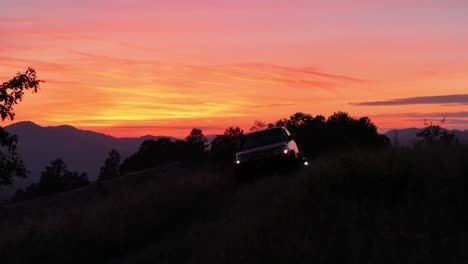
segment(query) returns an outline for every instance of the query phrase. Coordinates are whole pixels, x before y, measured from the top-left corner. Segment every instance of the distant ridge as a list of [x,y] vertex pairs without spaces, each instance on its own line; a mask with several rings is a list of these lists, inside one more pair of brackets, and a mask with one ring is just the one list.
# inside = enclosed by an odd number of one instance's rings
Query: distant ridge
[[[26,186],[33,182],[37,182],[41,172],[52,160],[59,158],[63,159],[70,169],[88,173],[89,180],[95,180],[104,161],[109,151],[114,148],[118,150],[124,158],[136,152],[143,141],[153,139],[164,138],[167,136],[156,136],[148,135],[141,137],[134,137],[118,138],[108,135],[92,131],[79,129],[69,125],[51,126],[41,126],[29,121],[15,123],[5,127],[6,132],[18,135],[18,152],[23,159],[28,170],[31,172],[27,179],[16,179],[14,185],[6,187],[0,190],[0,201],[2,196],[6,195],[10,196],[17,188]],[[168,137],[174,140],[176,138]]]
[[[406,128],[404,129],[394,129],[390,130],[385,133],[384,134],[389,137],[392,142],[393,143],[396,137],[398,140],[400,145],[412,145],[417,142],[418,138],[417,137],[417,133],[421,131],[423,129],[417,128]],[[460,143],[468,144],[468,129],[463,131],[459,130],[448,130],[446,131],[453,131],[455,135],[459,140]]]
[[[18,145],[18,152],[23,159],[30,173],[28,179],[15,179],[15,183],[0,190],[0,202],[6,197],[10,197],[19,186],[23,188],[33,182],[37,182],[41,172],[52,160],[59,158],[63,159],[71,170],[75,170],[88,173],[89,180],[95,180],[104,161],[109,151],[114,148],[120,151],[123,159],[136,152],[143,141],[148,140],[162,138],[170,138],[175,141],[176,138],[164,136],[157,136],[147,135],[140,137],[128,137],[118,138],[108,135],[92,131],[79,129],[69,125],[49,126],[42,127],[30,121],[24,121],[15,123],[5,127],[6,131],[18,135],[19,140]],[[401,145],[413,145],[417,140],[416,134],[422,129],[418,128],[406,128],[404,129],[396,129],[390,130],[385,133],[393,143],[396,137]],[[468,129],[463,131],[457,130],[452,130],[462,143],[468,144]],[[209,143],[217,135],[207,135]]]

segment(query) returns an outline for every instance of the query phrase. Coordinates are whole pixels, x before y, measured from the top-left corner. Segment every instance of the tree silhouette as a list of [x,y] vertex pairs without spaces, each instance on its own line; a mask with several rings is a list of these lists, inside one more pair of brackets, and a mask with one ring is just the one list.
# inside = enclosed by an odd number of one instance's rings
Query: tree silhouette
[[293,129],[294,127],[298,127],[309,124],[313,119],[313,118],[310,114],[306,114],[301,112],[298,112],[290,116],[289,120],[287,120],[286,125],[288,128]]
[[281,119],[275,122],[277,123],[273,124],[277,127],[281,126],[283,127],[287,127],[289,120],[286,118],[282,118],[284,119]]
[[59,192],[62,188],[62,184],[61,179],[64,175],[67,170],[66,165],[63,160],[58,159],[51,162],[50,166],[47,166],[41,174],[40,180],[38,186],[42,194],[47,194]]
[[233,162],[235,157],[236,152],[240,151],[245,136],[244,131],[238,127],[230,127],[225,130],[223,135],[219,135],[212,141],[211,146],[211,150],[212,158],[217,161],[226,162]]
[[190,155],[187,142],[184,140],[179,140],[173,141],[169,138],[160,138],[156,140],[145,140],[140,146],[139,150],[124,160],[120,167],[121,173],[126,172],[150,168],[156,167],[156,166],[173,162],[190,160]]
[[34,183],[27,187],[26,192],[19,188],[16,192],[13,201],[18,201],[35,198],[35,197],[53,194],[74,189],[88,185],[90,183],[86,173],[72,172],[68,170],[64,161],[60,159],[56,159],[50,163],[50,165],[45,167],[45,168],[41,173],[40,181],[36,184]]
[[105,160],[103,168],[101,166],[99,177],[98,175],[98,180],[105,180],[115,178],[120,176],[120,166],[121,158],[120,154],[117,150],[113,149],[109,152],[108,158]]
[[291,133],[295,135],[296,141],[307,156],[315,156],[322,153],[331,152],[341,149],[354,146],[368,146],[377,147],[388,146],[390,142],[389,138],[384,135],[379,135],[375,126],[368,117],[362,117],[357,119],[352,117],[347,112],[337,112],[327,118],[321,115],[313,116],[306,113],[298,112],[293,114],[288,118],[282,118],[275,122],[275,126],[285,126]]
[[139,150],[133,154],[129,157],[125,159],[120,167],[121,172],[125,172],[144,169],[148,168],[152,168],[159,165],[177,160],[179,156],[176,157],[176,154],[180,155],[180,153],[176,153],[178,148],[176,146],[180,145],[180,143],[173,142],[168,138],[160,138],[156,140],[145,140],[140,146]]
[[199,163],[207,157],[208,142],[201,129],[194,128],[185,140],[179,140],[173,141],[168,138],[160,138],[157,140],[147,140],[142,143],[138,151],[125,159],[120,167],[121,172],[126,172],[151,168],[161,165],[173,162],[183,162],[190,164]]
[[[37,92],[40,87],[41,80],[37,79],[36,72],[33,68],[29,67],[24,73],[18,72],[17,75],[10,80],[0,85],[0,116],[2,120],[8,119],[13,120],[15,116],[13,109],[16,104],[21,101],[26,90],[30,90],[34,93]],[[16,145],[18,140],[17,136],[8,134],[1,126],[0,129],[0,186],[11,184],[14,176],[26,177],[27,171],[23,162],[16,152]]]
[[[390,140],[384,135],[379,135],[376,127],[368,117],[355,118],[344,112],[337,112],[327,118],[321,115],[314,116],[298,111],[287,118],[280,119],[276,122],[267,124],[261,121],[256,120],[251,130],[265,129],[276,126],[283,126],[287,128],[295,135],[295,139],[303,153],[307,156],[314,156],[356,146],[363,147],[382,147],[390,145]],[[235,153],[240,151],[245,136],[243,130],[238,127],[228,127],[223,134],[215,137],[211,143],[209,151],[206,137],[201,129],[194,128],[184,140],[172,141],[168,138],[144,141],[137,152],[124,160],[120,170],[125,172],[150,168],[176,161],[180,161],[193,165],[209,159],[223,165],[234,161]]]
[[384,135],[379,135],[377,128],[373,122],[368,117],[354,118],[345,112],[336,112],[327,119],[326,126],[327,133],[333,138],[332,147],[339,148],[357,146],[368,146],[375,147],[386,146],[390,144],[390,141],[388,137]]
[[186,138],[187,143],[191,145],[195,146],[201,150],[199,151],[205,151],[207,148],[207,140],[205,136],[204,135],[202,130],[197,128],[193,128],[189,135]]
[[255,119],[254,124],[250,129],[250,131],[257,131],[267,128],[267,124],[265,122],[258,120],[256,120]]
[[90,182],[88,178],[87,173],[80,173],[76,171],[72,172],[70,171],[66,171],[63,176],[62,179],[62,190],[59,191],[66,191],[82,187],[87,185],[91,183]]
[[435,125],[431,122],[425,121],[424,123],[425,127],[421,131],[417,133],[417,137],[421,140],[416,145],[426,144],[430,145],[439,144],[444,144],[446,145],[454,143],[458,141],[454,133],[453,132],[449,132],[441,127],[441,126],[446,120],[445,116],[439,124]]
[[186,138],[184,157],[184,161],[191,163],[195,162],[199,162],[204,159],[206,151],[208,147],[208,141],[204,135],[202,130],[197,128],[193,128],[189,135]]

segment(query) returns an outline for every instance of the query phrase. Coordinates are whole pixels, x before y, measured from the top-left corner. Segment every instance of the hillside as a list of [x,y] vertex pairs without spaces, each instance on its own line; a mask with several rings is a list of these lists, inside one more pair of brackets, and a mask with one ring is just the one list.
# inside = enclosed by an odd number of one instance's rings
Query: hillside
[[40,172],[53,160],[59,158],[63,159],[70,169],[88,173],[89,180],[95,180],[104,161],[109,151],[114,148],[118,150],[123,158],[127,157],[136,151],[144,140],[161,138],[163,136],[148,136],[136,138],[117,138],[107,135],[90,131],[78,129],[68,125],[43,127],[31,122],[19,122],[5,127],[9,133],[18,135],[18,152],[24,161],[27,169],[30,171],[30,175],[25,179],[16,179],[14,185],[3,188],[0,192],[4,197],[10,196],[17,188],[26,186],[33,182],[36,182],[40,176]]
[[93,185],[70,192],[0,207],[0,256],[8,263],[146,263],[460,263],[467,259],[466,222],[468,215],[465,210],[467,202],[462,186],[468,170],[466,159],[468,152],[467,146],[455,146],[448,148],[437,147],[418,150],[351,150],[313,160],[309,170],[284,173],[265,170],[256,174],[254,178],[246,182],[235,182],[229,169],[218,171],[205,168],[191,168],[178,164],[132,173],[111,181],[103,182],[103,189]]

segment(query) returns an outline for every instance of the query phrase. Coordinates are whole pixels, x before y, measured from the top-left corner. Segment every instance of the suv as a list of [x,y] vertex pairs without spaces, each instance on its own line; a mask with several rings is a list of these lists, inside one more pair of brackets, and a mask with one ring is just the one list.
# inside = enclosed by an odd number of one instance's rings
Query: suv
[[285,127],[275,127],[251,133],[246,135],[242,150],[236,154],[235,167],[236,165],[236,172],[240,172],[250,168],[259,167],[263,165],[279,165],[283,168],[285,164],[286,167],[299,165],[304,166],[308,166],[308,162],[303,156],[303,155],[290,132]]

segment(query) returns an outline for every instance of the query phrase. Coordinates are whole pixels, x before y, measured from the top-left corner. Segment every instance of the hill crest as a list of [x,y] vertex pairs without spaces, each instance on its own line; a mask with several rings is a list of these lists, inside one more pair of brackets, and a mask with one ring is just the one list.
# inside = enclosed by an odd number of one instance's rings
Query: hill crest
[[90,180],[94,180],[98,177],[99,170],[111,149],[118,149],[123,159],[136,152],[143,141],[148,140],[156,140],[159,138],[170,138],[175,141],[175,138],[164,136],[156,136],[148,135],[140,137],[131,137],[119,138],[104,134],[88,130],[83,130],[69,125],[49,126],[42,126],[30,121],[24,121],[11,124],[3,128],[8,132],[18,136],[17,151],[22,158],[26,166],[30,173],[26,179],[16,178],[13,185],[4,187],[0,191],[0,200],[6,196],[11,196],[17,188],[23,188],[33,182],[37,182],[40,176],[41,171],[53,160],[60,158],[65,161],[69,169],[73,171],[86,172]]

